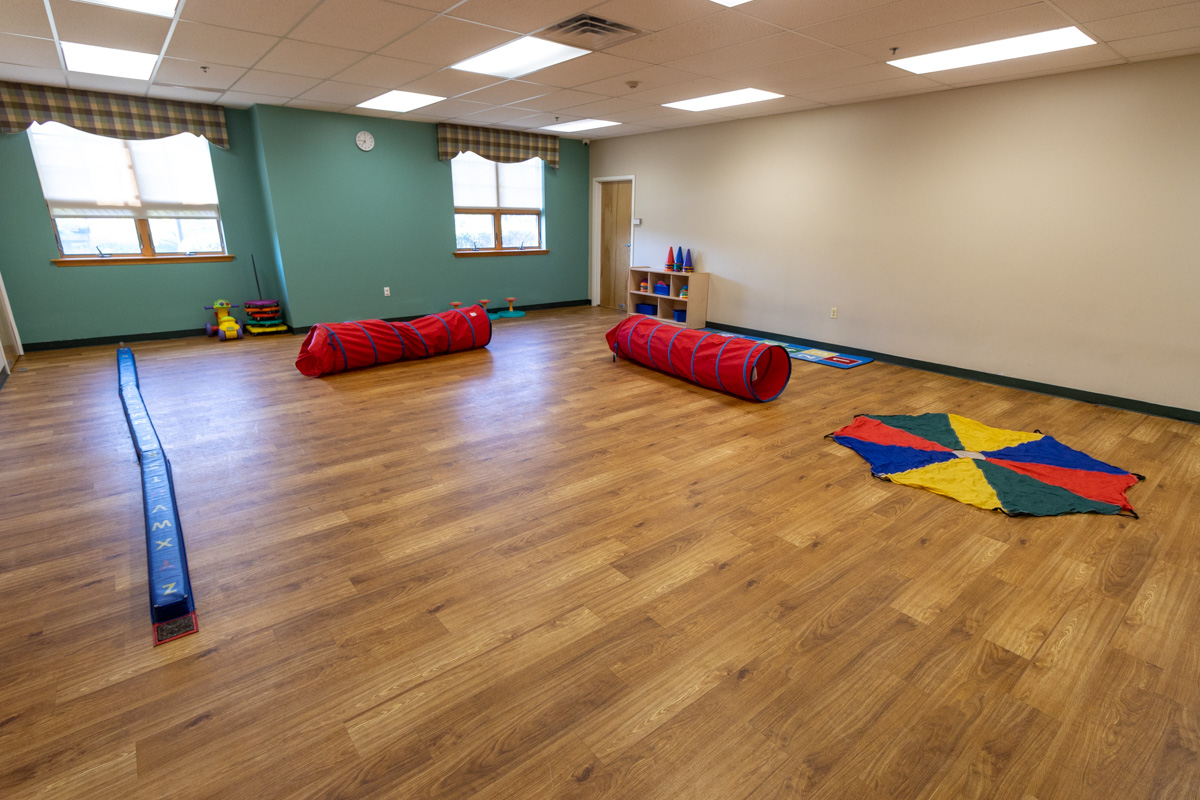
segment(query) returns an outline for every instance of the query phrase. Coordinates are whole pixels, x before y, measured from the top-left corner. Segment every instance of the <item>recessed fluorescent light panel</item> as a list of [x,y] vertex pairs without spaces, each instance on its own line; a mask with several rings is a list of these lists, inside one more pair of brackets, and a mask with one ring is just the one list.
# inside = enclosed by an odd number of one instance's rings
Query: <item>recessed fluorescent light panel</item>
[[357,107],[378,110],[398,112],[405,112],[417,109],[445,99],[445,97],[394,90],[356,105]]
[[179,0],[81,0],[84,2],[164,17],[173,17]]
[[524,37],[453,65],[454,69],[508,78],[515,78],[589,53],[590,51],[531,37]]
[[662,104],[667,107],[691,111],[702,111],[756,102],[783,97],[783,95],[756,89],[744,89],[716,94],[673,103]]
[[1007,60],[1058,51],[1095,44],[1094,40],[1075,27],[1067,27],[1058,29],[890,61],[886,63],[917,74],[921,74]]
[[541,129],[559,132],[576,132],[618,125],[621,123],[594,119],[585,119],[576,121],[548,126],[546,126]]
[[148,80],[152,75],[158,55],[68,42],[61,42],[66,67],[70,71],[143,80]]
[[727,7],[733,7],[750,1],[748,0],[714,0],[712,1]]

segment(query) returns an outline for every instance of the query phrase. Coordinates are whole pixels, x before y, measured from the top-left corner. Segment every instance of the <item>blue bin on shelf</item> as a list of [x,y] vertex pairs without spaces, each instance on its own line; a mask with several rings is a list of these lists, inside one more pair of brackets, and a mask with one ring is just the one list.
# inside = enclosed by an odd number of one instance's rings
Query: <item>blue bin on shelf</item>
[[656,284],[653,288],[653,292],[658,295],[669,296],[670,292],[669,286],[665,284]]
[[674,320],[677,322],[686,322],[686,310],[680,309],[673,311]]
[[652,316],[657,316],[657,310],[656,305],[644,303],[636,303],[635,308],[637,313]]

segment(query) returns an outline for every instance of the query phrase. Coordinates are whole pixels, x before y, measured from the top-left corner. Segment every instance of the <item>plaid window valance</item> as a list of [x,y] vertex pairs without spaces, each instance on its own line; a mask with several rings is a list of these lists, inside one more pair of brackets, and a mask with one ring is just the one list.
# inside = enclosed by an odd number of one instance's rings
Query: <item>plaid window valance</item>
[[230,148],[224,109],[218,106],[20,83],[0,82],[0,133],[16,133],[25,131],[31,123],[54,121],[89,133],[120,139],[155,139],[186,132],[205,137],[212,144],[225,149]]
[[524,161],[534,157],[541,157],[551,168],[559,168],[559,139],[555,136],[518,131],[484,128],[448,123],[438,123],[438,160],[450,160],[461,152],[471,151],[486,159],[501,163],[512,163]]

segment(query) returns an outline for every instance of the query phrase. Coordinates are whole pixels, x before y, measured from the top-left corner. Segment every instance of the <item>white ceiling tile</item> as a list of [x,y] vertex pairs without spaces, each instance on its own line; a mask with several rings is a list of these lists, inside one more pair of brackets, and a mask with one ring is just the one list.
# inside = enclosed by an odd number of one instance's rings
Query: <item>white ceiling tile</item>
[[247,108],[256,104],[281,106],[290,98],[241,92],[225,92],[219,101],[221,105],[237,108]]
[[443,119],[447,119],[489,109],[488,104],[456,99],[450,99],[426,106],[416,110],[424,116],[437,116]]
[[1062,74],[1067,72],[1091,69],[1128,63],[1127,59],[1117,56],[1107,61],[1087,62],[1074,65],[1068,65],[1058,66],[1052,69],[1018,74],[997,74],[983,78],[967,81],[951,83],[951,88],[962,88],[971,86],[995,83],[1018,79],[1025,79],[1054,74]]
[[642,125],[624,124],[619,126],[604,128],[561,135],[565,137],[580,140],[586,139],[593,140],[635,135],[637,134],[658,132],[660,129]]
[[652,104],[639,104],[637,108],[621,112],[608,114],[604,119],[622,123],[638,123],[648,120],[660,119],[665,116],[664,111],[675,111],[679,113],[689,113],[671,109],[664,109],[662,105]]
[[661,64],[674,61],[698,54],[775,34],[779,29],[775,26],[731,10],[725,10],[614,46],[605,50],[609,54],[656,64]]
[[664,129],[679,128],[721,122],[727,122],[728,118],[705,112],[689,112],[670,109],[663,109],[667,111],[677,111],[678,113],[668,115],[655,119],[647,119],[638,124],[657,129]]
[[1112,42],[1112,47],[1122,55],[1130,57],[1141,56],[1159,53],[1173,55],[1194,52],[1200,48],[1200,27]]
[[[579,90],[611,96],[619,96],[675,84],[696,79],[697,74],[657,65],[647,65],[636,70],[578,86]],[[633,88],[627,84],[632,81],[638,83]]]
[[545,113],[536,113],[515,119],[510,122],[510,127],[514,127],[526,129],[538,128],[556,124],[559,122],[565,122],[574,121],[578,118],[569,115]]
[[554,87],[517,80],[507,80],[479,90],[462,95],[462,99],[499,105],[520,104],[525,101],[556,91]]
[[449,17],[437,17],[395,42],[380,50],[380,55],[445,66],[453,64],[518,38],[514,33]]
[[17,65],[55,69],[61,69],[58,50],[53,40],[6,34],[0,34],[0,62]]
[[98,5],[67,0],[56,0],[52,4],[59,40],[147,53],[159,54],[162,50],[170,24],[170,19],[144,14],[132,13],[127,11]]
[[776,34],[674,61],[668,62],[665,66],[698,74],[712,76],[761,65],[797,58],[830,49],[828,45],[792,32],[782,32]]
[[784,86],[809,77],[873,63],[871,59],[847,50],[833,49],[804,57],[725,74],[721,76],[723,80],[738,84],[738,88],[751,87],[774,91],[780,91],[775,87]]
[[385,88],[395,88],[435,71],[436,67],[432,65],[375,55],[371,55],[335,76],[338,81]]
[[318,101],[328,103],[336,103],[346,106],[352,106],[381,95],[379,87],[364,86],[333,81],[326,81],[299,95],[297,99]]
[[222,27],[282,37],[306,16],[322,0],[272,0],[268,2],[247,2],[243,0],[187,0],[180,17],[184,20],[205,23]]
[[109,76],[95,75],[77,72],[67,72],[71,87],[78,89],[109,92],[140,96],[144,95],[149,87],[149,82]]
[[627,96],[628,99],[642,103],[659,104],[681,101],[723,92],[731,91],[747,87],[725,81],[707,77],[702,77],[694,80],[646,91],[639,91]]
[[356,51],[288,39],[283,39],[255,65],[256,69],[320,78],[329,78],[364,58],[363,53]]
[[402,5],[410,6],[438,13],[444,12],[462,1],[463,0],[401,0],[389,0],[389,2],[398,2]]
[[52,34],[47,14],[45,9],[44,0],[3,0],[0,5],[3,11],[3,30],[10,33],[45,38],[51,38]]
[[384,119],[397,119],[399,115],[394,112],[374,109],[357,108],[353,106],[349,106],[339,113],[350,114],[360,116],[374,117]]
[[368,52],[373,52],[403,36],[433,16],[431,12],[390,3],[385,0],[326,0],[288,34],[289,38]]
[[1181,0],[1055,0],[1055,5],[1077,22],[1086,22],[1129,14],[1178,4]]
[[630,111],[645,108],[648,104],[623,98],[609,98],[602,100],[571,107],[566,109],[567,113],[583,118],[610,119],[609,115],[624,111]]
[[65,73],[61,69],[52,69],[0,63],[0,80],[21,83],[30,83],[57,86],[66,86],[66,81]]
[[1079,48],[993,63],[931,73],[926,76],[941,83],[958,86],[1043,74],[1049,71],[1064,70],[1081,65],[1097,65],[1110,63],[1117,55],[1106,46],[1089,46]]
[[149,97],[186,102],[210,104],[215,104],[223,92],[217,91],[208,91],[192,88],[176,86],[165,86],[154,84],[147,93]]
[[822,74],[779,85],[776,90],[786,95],[808,97],[814,92],[850,86],[872,83],[911,76],[910,72],[882,63],[873,63]]
[[596,4],[594,0],[521,0],[517,2],[510,0],[468,0],[449,11],[449,16],[522,33],[530,33],[570,18]]
[[172,58],[163,58],[153,79],[156,85],[162,84],[221,92],[227,90],[247,72],[245,68],[198,62]]
[[405,91],[448,97],[453,97],[480,89],[501,82],[504,78],[450,69],[443,69],[399,87]]
[[718,109],[712,112],[719,115],[726,113],[735,118],[741,119],[800,111],[820,107],[825,104],[794,97],[785,97],[723,109]]
[[1088,31],[1107,41],[1112,41],[1147,36],[1191,28],[1200,27],[1200,2],[1189,2],[1164,8],[1125,15],[1093,22],[1088,25]]
[[279,41],[277,37],[181,20],[177,24],[166,53],[171,57],[211,63],[245,67],[251,67]]
[[739,12],[794,30],[857,13],[894,2],[896,0],[805,0],[801,3],[794,0],[756,0],[737,7]]
[[895,96],[944,88],[942,85],[917,75],[876,82],[818,91],[805,95],[804,99],[820,103],[842,103]]
[[934,0],[899,0],[892,3],[859,13],[803,28],[802,32],[822,41],[841,46],[878,39],[993,13],[1030,4],[1030,0]]
[[[847,46],[847,49],[881,61],[919,55],[1065,27],[1065,21],[1061,14],[1045,4],[1034,4],[990,14]],[[894,56],[891,52],[892,47],[899,48]]]
[[643,62],[618,57],[605,53],[592,53],[522,76],[524,80],[565,88],[572,88],[585,83],[591,83],[601,79],[627,73],[648,66]]
[[560,90],[535,98],[526,100],[516,104],[522,108],[538,111],[555,112],[560,111],[568,107],[605,99],[602,95],[576,90]]
[[235,92],[266,95],[289,98],[299,95],[321,82],[313,78],[269,72],[258,70],[249,70],[230,88]]
[[520,109],[508,107],[495,107],[465,115],[461,115],[457,118],[469,124],[500,123],[526,116],[528,116],[528,112]]
[[342,103],[333,103],[296,98],[286,102],[285,106],[289,107],[328,112],[339,112],[346,108],[346,104]]
[[649,31],[656,31],[671,27],[702,17],[717,13],[723,10],[720,5],[709,0],[643,0],[610,0],[588,10],[589,14]]

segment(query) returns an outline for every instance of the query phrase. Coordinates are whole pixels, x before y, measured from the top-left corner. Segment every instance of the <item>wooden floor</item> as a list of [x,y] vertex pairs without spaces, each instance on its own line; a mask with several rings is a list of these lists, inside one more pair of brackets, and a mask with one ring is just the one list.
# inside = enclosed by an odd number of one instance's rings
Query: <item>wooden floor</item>
[[[618,315],[581,307],[499,322],[490,348],[316,380],[292,368],[301,339],[287,336],[222,343],[201,338],[135,344],[143,395],[174,469],[201,632],[158,648],[151,647],[139,474],[117,393],[114,346],[29,354],[0,394],[0,793],[4,798],[713,798],[719,800],[980,798],[1114,800],[1200,797],[1200,426],[875,363],[849,372],[799,362],[781,399],[762,406],[699,388],[624,361],[612,363],[602,335]],[[872,478],[860,457],[822,437],[861,414],[944,411],[1007,428],[1038,430],[1148,478],[1129,492],[1141,520],[1090,515],[1015,519]]]

